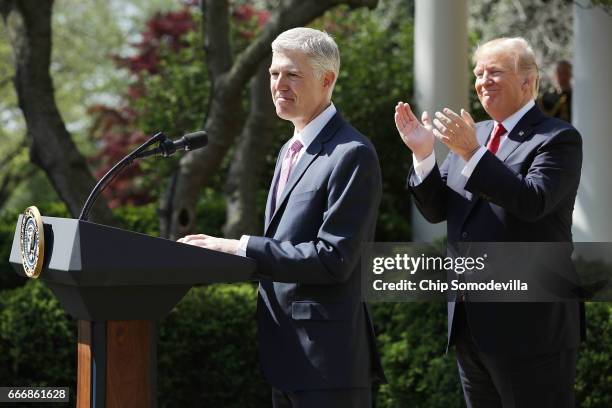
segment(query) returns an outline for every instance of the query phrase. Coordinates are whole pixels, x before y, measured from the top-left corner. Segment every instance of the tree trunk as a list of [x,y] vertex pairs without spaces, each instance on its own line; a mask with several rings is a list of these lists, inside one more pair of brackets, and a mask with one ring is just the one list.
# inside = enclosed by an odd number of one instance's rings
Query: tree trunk
[[[7,28],[12,46],[16,69],[14,84],[18,97],[19,105],[24,115],[27,127],[27,134],[31,140],[30,153],[32,162],[44,170],[61,199],[65,202],[71,214],[77,216],[95,182],[85,159],[76,148],[59,112],[55,101],[53,83],[49,72],[52,41],[51,17],[53,0],[0,0],[0,10]],[[104,224],[117,224],[107,206],[99,202],[92,211],[93,219]]]
[[267,58],[261,64],[251,83],[251,109],[234,154],[227,180],[226,188],[227,218],[223,231],[225,236],[231,238],[238,238],[243,234],[259,234],[262,229],[260,217],[257,217],[256,200],[256,195],[261,185],[265,159],[271,143],[277,118],[271,98],[269,84],[269,68],[271,59]]
[[347,4],[352,7],[375,7],[378,0],[293,0],[283,1],[277,11],[272,15],[259,36],[231,62],[227,3],[216,0],[207,0],[202,2],[203,11],[205,16],[204,30],[207,40],[207,59],[210,71],[210,77],[213,84],[207,120],[204,127],[209,136],[209,145],[204,149],[197,150],[183,157],[166,196],[166,201],[162,206],[160,226],[163,235],[173,240],[194,231],[195,219],[195,209],[199,193],[219,167],[223,159],[238,136],[242,115],[241,102],[242,92],[250,79],[254,75],[262,61],[271,54],[270,43],[282,32],[291,28],[305,25],[336,5]]

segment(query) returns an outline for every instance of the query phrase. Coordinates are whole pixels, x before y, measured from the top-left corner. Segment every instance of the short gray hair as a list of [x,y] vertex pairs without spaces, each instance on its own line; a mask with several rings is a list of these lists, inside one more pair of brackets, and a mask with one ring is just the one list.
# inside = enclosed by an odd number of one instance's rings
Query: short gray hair
[[335,74],[334,85],[339,73],[340,65],[340,56],[338,46],[330,35],[326,32],[304,27],[298,27],[283,32],[271,43],[273,53],[281,53],[289,51],[299,51],[304,53],[308,58],[310,63],[314,69],[316,74],[319,78],[326,72],[330,71]]
[[476,64],[480,56],[487,54],[504,54],[513,56],[515,63],[515,72],[535,77],[534,86],[532,90],[533,97],[537,99],[539,84],[539,71],[534,51],[527,41],[521,37],[502,37],[487,42],[478,46],[473,55],[473,63]]

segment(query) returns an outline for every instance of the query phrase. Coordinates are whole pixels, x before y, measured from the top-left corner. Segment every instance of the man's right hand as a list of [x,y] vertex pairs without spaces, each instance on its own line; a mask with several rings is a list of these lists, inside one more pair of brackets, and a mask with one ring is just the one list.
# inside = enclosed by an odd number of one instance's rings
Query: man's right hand
[[409,104],[400,101],[396,106],[395,111],[395,124],[402,139],[406,146],[411,149],[417,160],[422,161],[433,153],[435,138],[432,123],[427,112],[425,110],[422,115],[422,123],[418,121],[411,109]]

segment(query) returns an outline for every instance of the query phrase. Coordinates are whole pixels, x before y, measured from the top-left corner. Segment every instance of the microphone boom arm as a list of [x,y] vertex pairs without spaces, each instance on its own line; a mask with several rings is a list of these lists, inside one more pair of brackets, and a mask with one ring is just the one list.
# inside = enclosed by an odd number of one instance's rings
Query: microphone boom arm
[[140,157],[142,152],[151,145],[159,141],[161,145],[169,138],[161,132],[159,132],[152,137],[117,163],[100,179],[91,192],[86,201],[79,216],[79,220],[87,221],[92,207],[99,195],[122,170],[131,164],[136,159]]

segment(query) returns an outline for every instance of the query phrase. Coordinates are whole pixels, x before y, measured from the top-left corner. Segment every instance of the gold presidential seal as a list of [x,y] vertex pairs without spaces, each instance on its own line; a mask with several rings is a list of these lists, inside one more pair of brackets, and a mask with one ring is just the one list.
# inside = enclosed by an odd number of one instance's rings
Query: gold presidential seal
[[20,229],[20,245],[22,260],[22,265],[27,276],[31,278],[38,278],[42,270],[44,259],[44,234],[42,218],[38,209],[34,206],[29,206],[24,213]]

